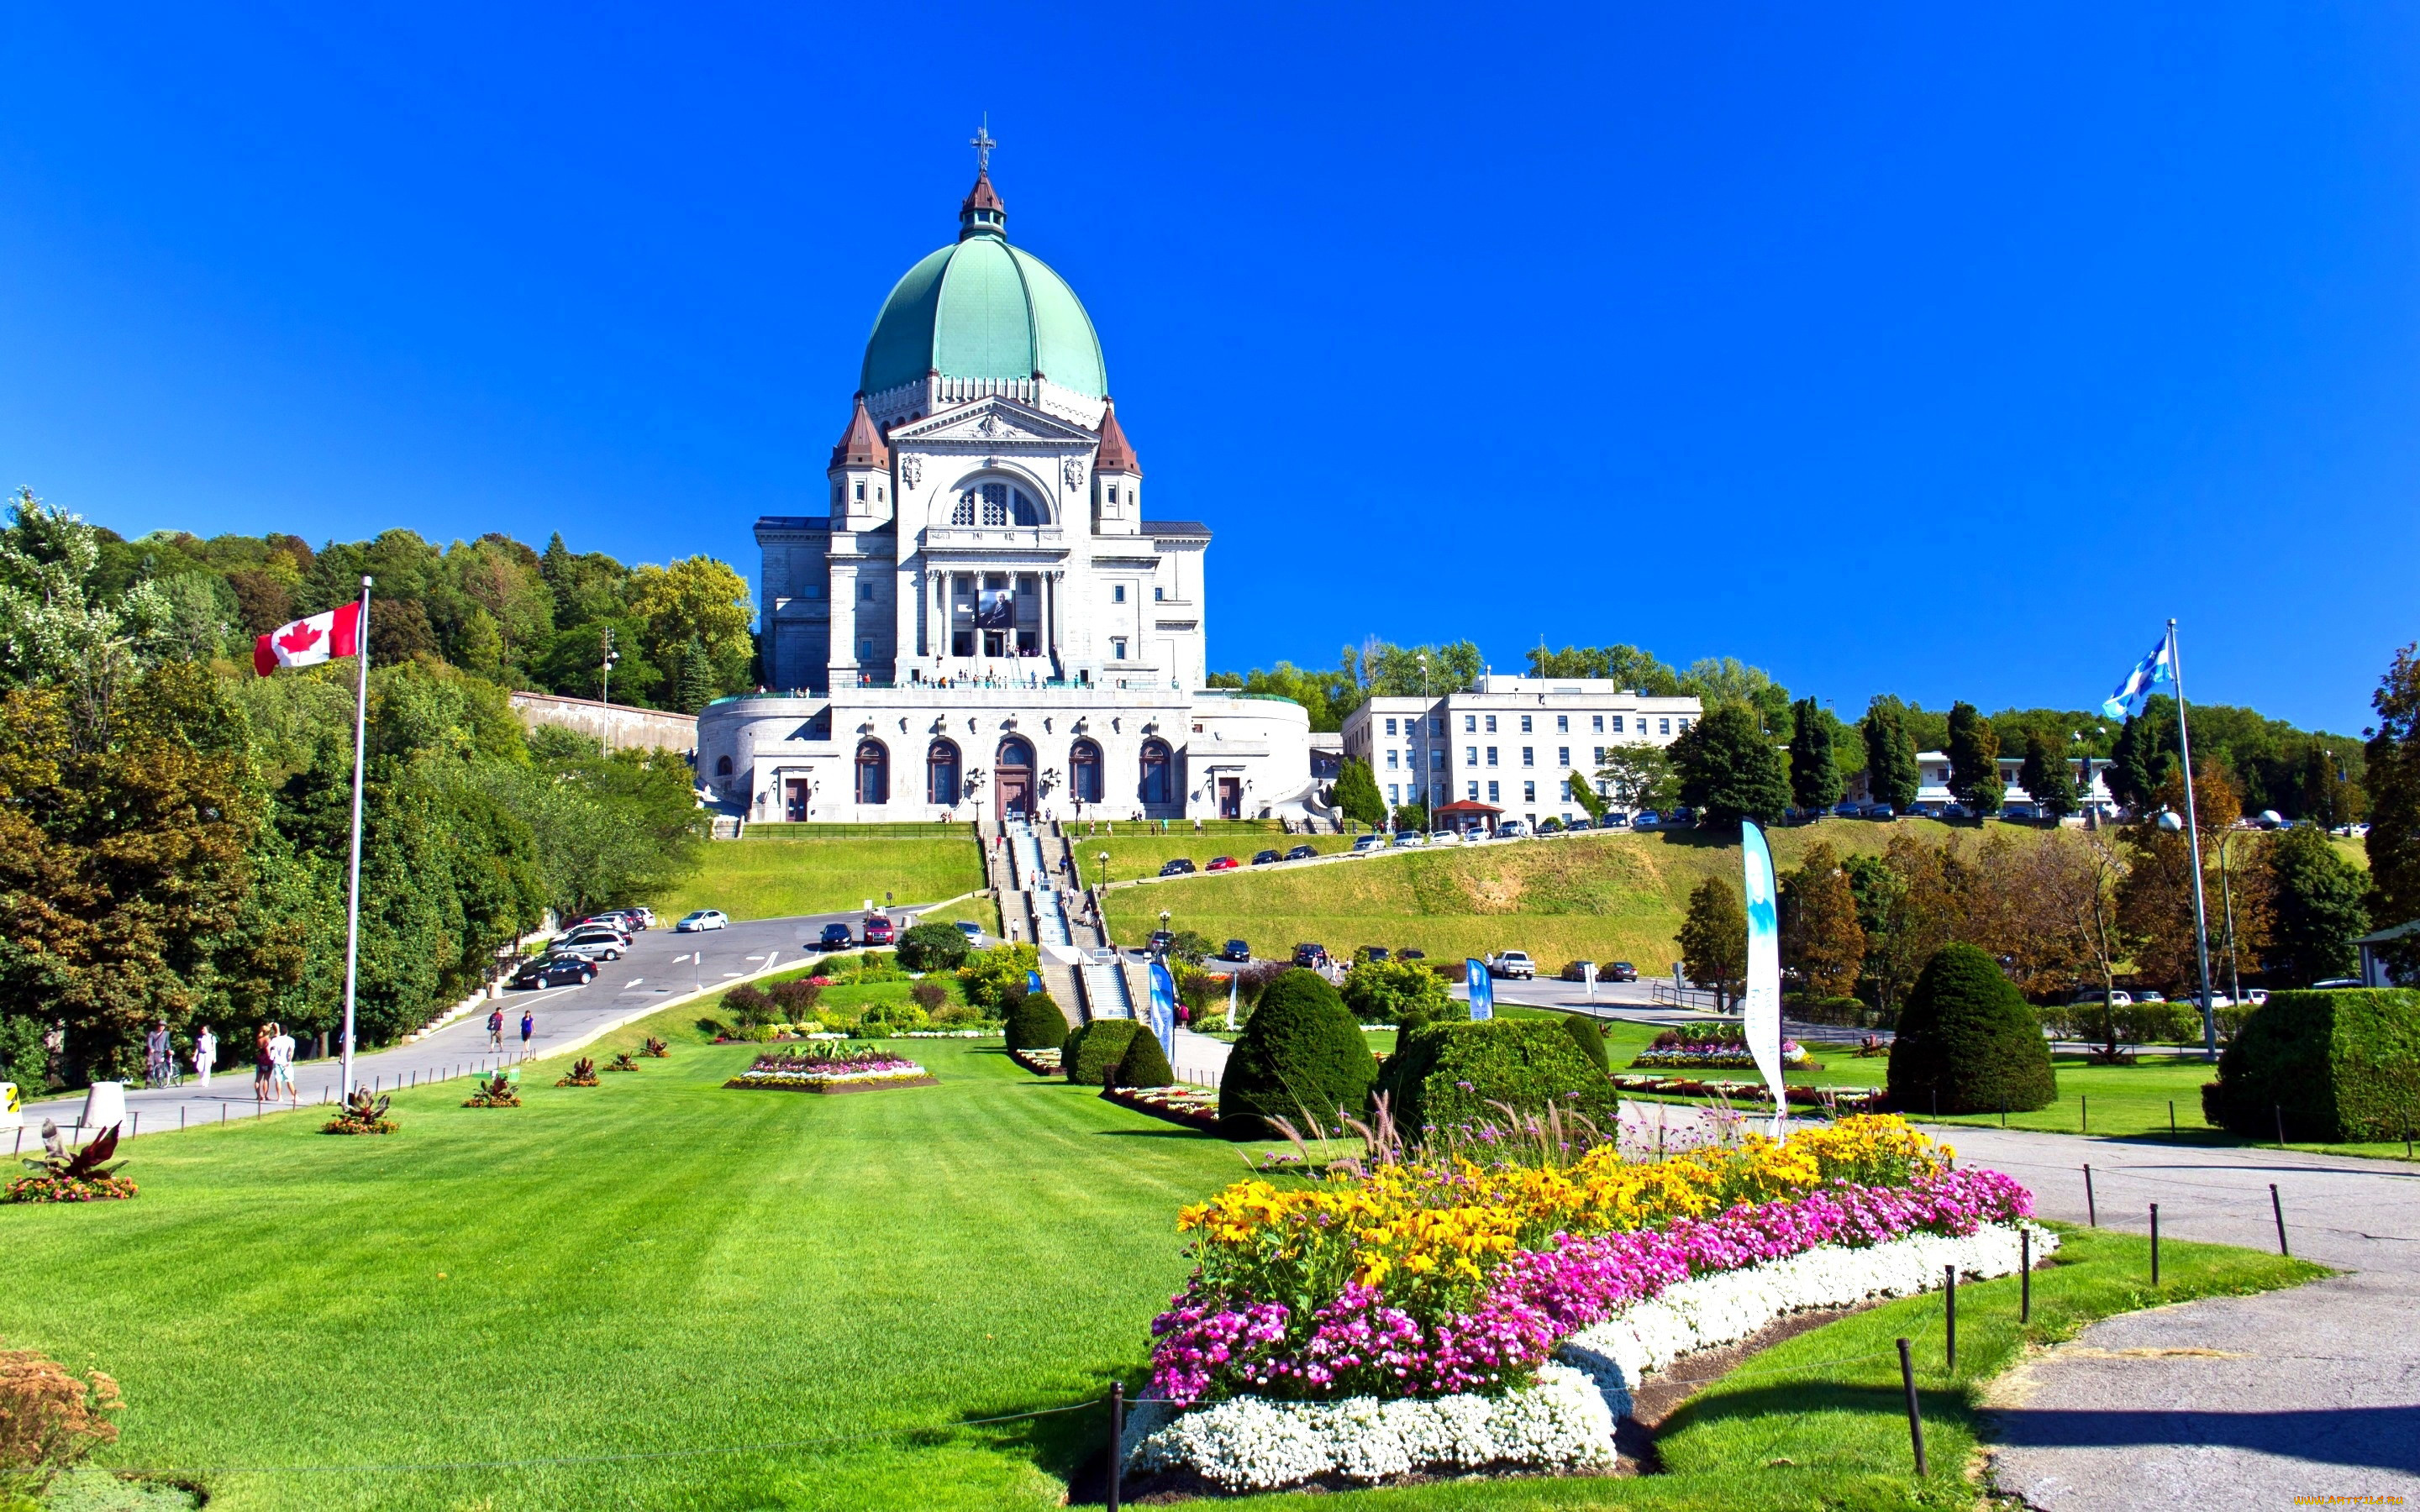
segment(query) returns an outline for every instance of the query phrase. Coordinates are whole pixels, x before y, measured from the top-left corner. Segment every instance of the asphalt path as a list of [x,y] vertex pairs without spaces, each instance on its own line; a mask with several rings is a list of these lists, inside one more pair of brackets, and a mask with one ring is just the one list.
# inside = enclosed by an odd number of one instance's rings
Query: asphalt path
[[[582,986],[510,991],[422,1040],[356,1056],[356,1082],[385,1089],[487,1072],[526,1057],[542,1057],[655,1011],[669,1000],[805,961],[821,952],[816,942],[828,922],[860,923],[864,915],[854,911],[734,923],[722,930],[683,934],[665,925],[633,935],[629,951],[617,962],[599,962],[599,974]],[[187,1064],[180,1087],[154,1089],[128,1086],[126,1138],[334,1101],[339,1096],[340,1064],[334,1057],[297,1062],[295,1103],[262,1103],[255,1096],[249,1045],[222,1041],[223,1058],[239,1061],[215,1072],[208,1088],[197,1086]],[[8,1135],[21,1149],[37,1149],[41,1121],[52,1118],[74,1139],[85,1099],[79,1094],[25,1105],[23,1132]],[[504,1051],[491,1050],[486,1022],[492,1008],[502,1008],[506,1019]],[[518,1027],[524,1011],[533,1018],[533,1032],[525,1048]],[[918,910],[894,907],[889,914],[904,925]]]

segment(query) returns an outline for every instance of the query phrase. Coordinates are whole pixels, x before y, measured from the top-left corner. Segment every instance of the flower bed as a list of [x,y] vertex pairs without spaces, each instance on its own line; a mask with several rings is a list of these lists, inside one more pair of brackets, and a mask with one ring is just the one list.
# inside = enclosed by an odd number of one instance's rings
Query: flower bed
[[[1706,1080],[1702,1078],[1616,1075],[1612,1081],[1619,1091],[1719,1097],[1729,1100],[1761,1103],[1769,1100],[1769,1091],[1761,1081]],[[1869,1112],[1880,1103],[1883,1094],[1880,1088],[1787,1087],[1784,1091],[1790,1104],[1829,1107],[1845,1114]]]
[[1019,1049],[1010,1051],[1011,1058],[1019,1066],[1035,1074],[1047,1076],[1060,1075],[1063,1067],[1062,1051],[1055,1048],[1044,1049]]
[[0,1199],[4,1203],[75,1203],[129,1199],[138,1195],[138,1185],[130,1179],[107,1175],[81,1178],[39,1174],[23,1177],[9,1182]]
[[[1682,1070],[1754,1069],[1757,1063],[1741,1028],[1731,1026],[1710,1026],[1663,1031],[1632,1063],[1632,1069],[1678,1069]],[[1815,1070],[1822,1069],[1796,1041],[1784,1039],[1779,1047],[1784,1069]]]
[[[1997,1172],[1951,1169],[1947,1152],[1894,1118],[1850,1118],[1777,1145],[1756,1134],[1652,1163],[1626,1161],[1616,1145],[1564,1157],[1555,1137],[1535,1140],[1527,1164],[1450,1159],[1381,1166],[1289,1189],[1248,1180],[1181,1213],[1198,1270],[1154,1327],[1151,1398],[1125,1447],[1136,1468],[1194,1474],[1229,1489],[1479,1468],[1576,1469],[1610,1463],[1610,1425],[1637,1376],[1682,1350],[1745,1337],[1781,1312],[1918,1289],[1947,1263],[1983,1275],[2014,1269],[2016,1225],[2030,1213],[2030,1195]],[[1603,1431],[1574,1437],[1570,1381],[1547,1364],[1559,1350],[1603,1398]],[[1488,1424],[1532,1423],[1536,1431],[1504,1437]]]
[[901,1087],[936,1085],[937,1079],[916,1062],[872,1047],[846,1049],[835,1046],[819,1046],[803,1054],[778,1053],[759,1056],[747,1072],[725,1082],[726,1089],[776,1089],[823,1093],[861,1091]]
[[1105,1088],[1102,1097],[1117,1104],[1198,1129],[1216,1133],[1219,1125],[1218,1109],[1218,1096],[1217,1090],[1178,1086],[1156,1088]]

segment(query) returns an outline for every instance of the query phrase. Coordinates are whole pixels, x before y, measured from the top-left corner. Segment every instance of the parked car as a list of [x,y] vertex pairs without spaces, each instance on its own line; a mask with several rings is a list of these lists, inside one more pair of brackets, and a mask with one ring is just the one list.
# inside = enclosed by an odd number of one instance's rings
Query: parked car
[[1423,846],[1428,843],[1427,837],[1423,833],[1414,830],[1406,830],[1396,833],[1393,837],[1393,844],[1399,847],[1413,847]]
[[861,931],[861,942],[868,947],[889,946],[894,944],[895,933],[893,924],[888,917],[880,915],[869,915],[862,920]]
[[1894,810],[1889,805],[1874,804],[1865,810],[1865,817],[1878,821],[1893,821],[1897,817]]
[[1537,827],[1537,833],[1542,836],[1561,833],[1565,827],[1563,822],[1558,817],[1551,816],[1540,822]]
[[1606,965],[1600,972],[1600,980],[1625,982],[1635,982],[1638,980],[1638,974],[1635,964],[1626,961],[1616,961]]
[[1609,812],[1597,819],[1595,827],[1602,829],[1629,828],[1631,821],[1627,815],[1617,812]]
[[1838,817],[1854,818],[1863,816],[1867,806],[1854,799],[1843,799],[1832,810]]
[[1498,822],[1495,835],[1499,839],[1523,838],[1528,837],[1531,832],[1526,821],[1515,819]]
[[1193,874],[1197,870],[1194,863],[1188,857],[1175,857],[1165,862],[1157,874],[1162,877]]
[[560,940],[551,947],[550,953],[558,957],[574,957],[589,961],[618,961],[624,953],[627,943],[617,936],[608,933],[597,933],[582,938]]
[[1584,981],[1588,980],[1588,968],[1592,967],[1596,963],[1577,960],[1566,963],[1559,975],[1561,980],[1573,981]]
[[694,911],[685,916],[675,924],[675,933],[690,933],[724,929],[730,921],[722,911],[707,909]]
[[1695,810],[1686,807],[1683,807],[1665,811],[1664,822],[1668,827],[1685,827],[1694,826],[1698,822],[1698,815]]
[[1306,843],[1296,845],[1286,852],[1284,859],[1290,861],[1316,858],[1319,853],[1315,846]]
[[[2071,1000],[2071,1006],[2079,1006],[2098,1004],[2102,1000],[2102,990],[2095,988],[2078,989]],[[2107,994],[2109,1005],[2113,1007],[2131,1007],[2136,1000],[2134,995],[2124,990],[2117,990]]]
[[570,985],[581,985],[593,979],[599,969],[595,963],[576,956],[551,955],[526,963],[508,980],[508,987],[516,989],[543,989]]
[[1351,849],[1353,854],[1360,855],[1386,848],[1387,839],[1386,835],[1373,833],[1360,836],[1356,839]]
[[834,921],[824,926],[819,936],[819,946],[826,950],[852,949],[855,944],[854,933],[846,922]]
[[1251,864],[1257,866],[1280,863],[1281,856],[1276,849],[1264,849],[1254,854]]
[[1164,954],[1172,943],[1174,936],[1172,933],[1165,929],[1155,931],[1147,937],[1146,948],[1149,953],[1156,955]]
[[1298,943],[1294,949],[1291,959],[1294,965],[1301,967],[1317,967],[1325,964],[1329,958],[1324,945],[1313,943]]
[[956,920],[954,925],[966,938],[970,946],[980,946],[984,936],[981,927],[978,923],[969,920]]
[[1642,810],[1632,822],[1632,827],[1637,830],[1655,829],[1663,827],[1659,815],[1654,810]]
[[1247,941],[1239,938],[1226,940],[1218,955],[1219,960],[1239,964],[1249,964],[1251,959],[1249,948]]
[[2028,802],[2011,802],[2004,805],[2000,814],[2003,819],[2014,821],[2018,820],[2030,821],[2038,820],[2040,816],[2036,805]]
[[1431,830],[1428,835],[1428,842],[1437,844],[1458,844],[1466,842],[1466,838],[1461,831],[1450,828]]
[[1535,964],[1525,950],[1505,950],[1488,956],[1484,963],[1489,975],[1512,980],[1535,980]]
[[1363,962],[1384,963],[1389,959],[1390,953],[1388,948],[1377,946],[1364,946],[1356,949],[1353,958],[1356,964]]
[[1205,870],[1214,872],[1238,869],[1241,864],[1236,857],[1230,856],[1215,856],[1209,861]]

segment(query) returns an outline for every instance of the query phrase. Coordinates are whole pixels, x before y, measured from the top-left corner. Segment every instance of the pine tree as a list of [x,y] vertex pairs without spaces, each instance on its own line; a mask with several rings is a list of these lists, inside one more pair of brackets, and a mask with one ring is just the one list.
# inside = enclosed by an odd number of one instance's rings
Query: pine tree
[[2300,799],[2300,817],[2329,831],[2358,822],[2364,808],[2362,789],[2345,778],[2342,767],[2332,751],[2314,741],[2307,748],[2303,765]]
[[1725,1010],[1744,992],[1746,964],[1746,918],[1737,894],[1719,878],[1707,878],[1692,891],[1683,924],[1675,938],[1683,952],[1683,969],[1690,980],[1715,991],[1717,1012]]
[[2110,763],[2104,779],[2114,798],[2131,812],[2141,814],[2162,788],[2175,759],[2168,732],[2160,717],[2163,705],[2172,710],[2172,702],[2158,697],[2148,702],[2142,717],[2129,716],[2112,745]]
[[2027,733],[2025,753],[2019,774],[2019,783],[2043,815],[2055,822],[2079,810],[2076,782],[2065,758],[2052,749],[2047,740],[2038,733]]
[[2365,899],[2367,885],[2360,870],[2337,854],[2321,829],[2302,823],[2276,836],[2267,858],[2272,879],[2270,934],[2261,957],[2264,969],[2285,981],[2304,984],[2350,973],[2357,964],[2357,951],[2352,942],[2368,930],[2371,921]]
[[1999,810],[2006,787],[1998,768],[1999,738],[1995,730],[1971,702],[1954,702],[1948,717],[1947,752],[1951,762],[1950,788],[1953,795],[1979,819]]
[[1790,782],[1793,802],[1800,810],[1819,813],[1831,810],[1839,800],[1845,788],[1834,758],[1834,719],[1811,696],[1792,705],[1793,732],[1789,749]]
[[1349,757],[1343,763],[1332,789],[1332,802],[1350,819],[1373,829],[1385,825],[1387,809],[1369,763]]
[[679,710],[692,714],[701,710],[716,697],[713,670],[706,651],[701,637],[691,636],[679,653],[675,703]]
[[1872,800],[1902,812],[1914,801],[1921,783],[1914,748],[1896,701],[1877,696],[1861,724],[1866,749],[1869,795]]
[[[2420,664],[2413,644],[2399,649],[2372,702],[2381,719],[2366,748],[2371,826],[2366,841],[2373,891],[2371,915],[2380,927],[2392,927],[2420,917]],[[2420,974],[2420,933],[2405,936],[2393,949],[2395,966],[2409,980]]]
[[1707,825],[1736,827],[1744,818],[1770,824],[1790,805],[1791,795],[1782,755],[1774,746],[1754,711],[1743,704],[1726,703],[1705,715],[1667,748],[1679,777],[1683,803],[1699,809]]
[[1781,878],[1781,948],[1784,964],[1798,970],[1809,995],[1818,998],[1846,996],[1854,990],[1866,949],[1866,935],[1858,918],[1858,901],[1832,846],[1820,842],[1808,848],[1801,867]]

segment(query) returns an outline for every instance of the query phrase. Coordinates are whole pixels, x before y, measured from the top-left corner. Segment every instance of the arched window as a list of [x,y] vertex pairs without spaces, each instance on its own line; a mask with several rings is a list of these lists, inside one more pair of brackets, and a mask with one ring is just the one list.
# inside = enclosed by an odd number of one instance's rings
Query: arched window
[[881,805],[889,802],[888,749],[879,742],[868,739],[860,743],[856,758],[856,802],[866,805]]
[[1083,803],[1102,802],[1104,788],[1103,759],[1100,748],[1089,739],[1078,739],[1072,745],[1070,756],[1073,800]]
[[960,799],[960,752],[954,743],[946,740],[934,740],[928,750],[928,802],[943,806],[954,806]]
[[951,522],[955,525],[1008,526],[1037,526],[1045,523],[1041,507],[1027,492],[1004,482],[985,482],[964,488],[954,500]]
[[1140,759],[1140,801],[1147,805],[1164,805],[1171,802],[1174,782],[1171,748],[1155,737],[1142,745]]
[[1033,748],[1024,737],[1012,735],[1002,740],[999,748],[997,764],[1002,770],[1020,769],[1030,771],[1034,765]]
[[719,758],[716,764],[716,775],[722,777],[728,777],[734,774],[734,764],[731,756],[725,755]]

